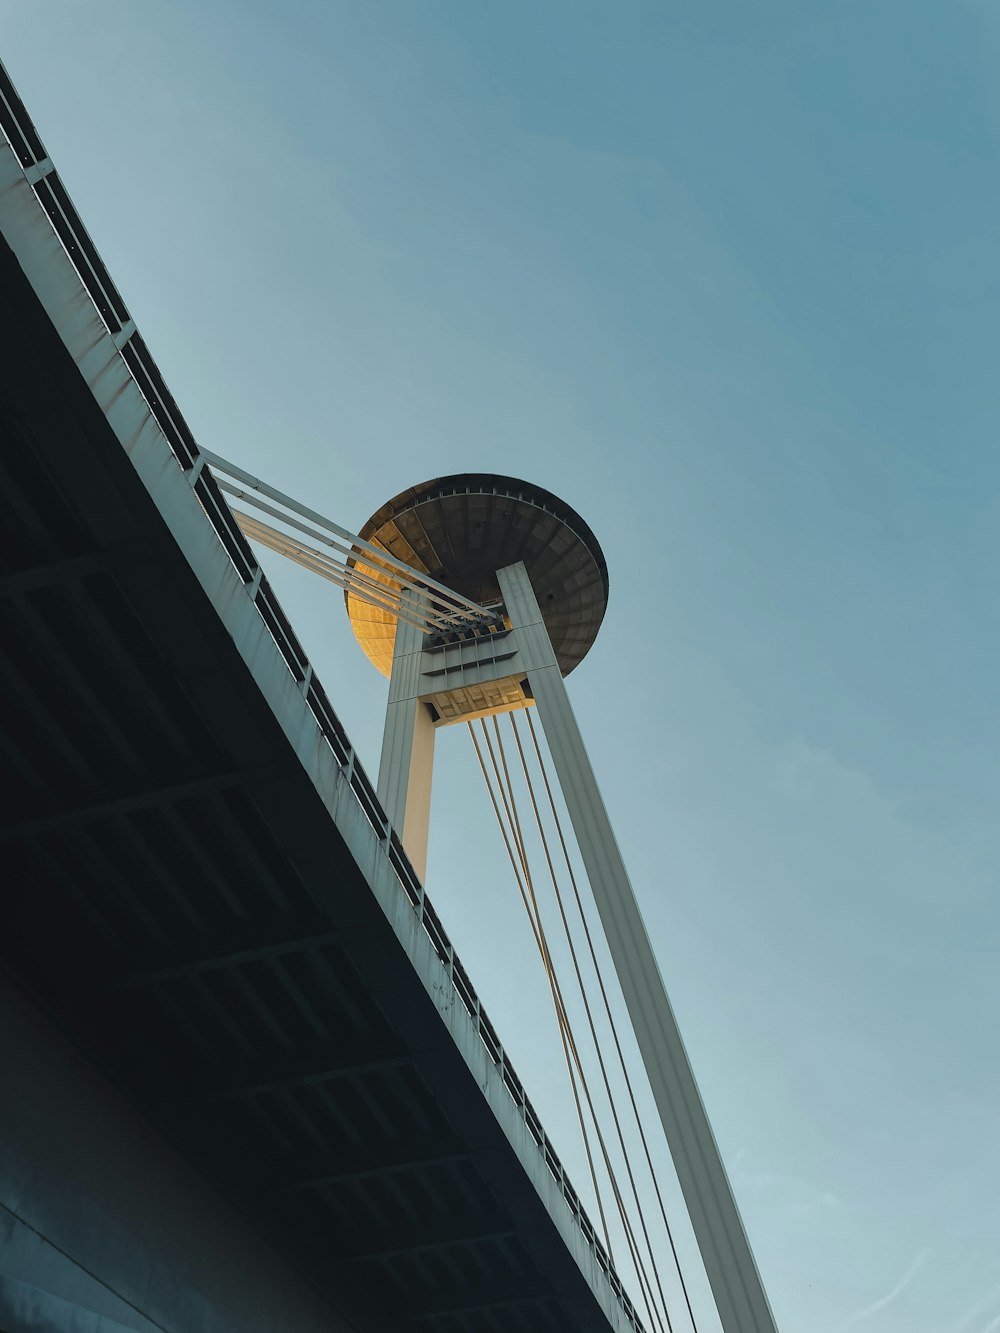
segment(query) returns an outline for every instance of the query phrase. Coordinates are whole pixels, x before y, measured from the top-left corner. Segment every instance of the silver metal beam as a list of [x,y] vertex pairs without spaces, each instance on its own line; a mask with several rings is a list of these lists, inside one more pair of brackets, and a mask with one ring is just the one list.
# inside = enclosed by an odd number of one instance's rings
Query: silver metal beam
[[458,1145],[454,1137],[437,1134],[414,1135],[412,1140],[391,1142],[383,1146],[367,1143],[325,1163],[307,1176],[288,1183],[284,1188],[290,1192],[316,1189],[350,1180],[387,1176],[408,1171],[426,1169],[471,1160],[475,1154],[471,1148]]
[[55,809],[40,811],[0,826],[0,842],[27,837],[68,826],[94,822],[153,806],[165,806],[193,796],[252,784],[273,777],[274,769],[269,764],[200,775],[168,785],[140,791],[131,790],[117,794],[107,794],[96,801],[79,800]]
[[413,1066],[413,1056],[399,1053],[398,1045],[380,1045],[380,1038],[363,1041],[352,1039],[327,1053],[325,1059],[316,1058],[308,1067],[301,1062],[280,1072],[271,1066],[256,1077],[208,1090],[191,1100],[196,1102],[217,1103],[284,1092],[294,1088],[315,1087],[340,1080],[352,1080],[389,1069],[403,1069]]
[[776,1333],[775,1323],[639,908],[524,564],[520,562],[497,572],[507,612],[514,627],[532,691],[610,949],[635,1034],[725,1333]]
[[[335,564],[346,576],[385,594],[398,595],[400,586],[423,585],[424,577],[419,571],[410,568],[407,576],[399,569],[378,563],[372,558],[361,567],[346,563],[357,554],[352,548],[283,513],[278,507],[266,504],[256,496],[222,481],[216,483],[224,493],[267,514],[329,549],[322,553],[287,534],[245,514],[237,514],[242,528],[249,522],[293,544],[301,546],[316,556]],[[429,610],[442,626],[474,622],[482,618],[482,608],[478,617],[470,613],[453,598],[449,599],[425,589]],[[383,570],[394,582],[386,582],[364,572],[367,568]]]
[[51,561],[45,564],[11,572],[0,577],[0,602],[47,588],[77,581],[95,573],[102,573],[121,568],[127,564],[133,566],[144,559],[151,560],[155,557],[143,542],[127,542],[120,545]]
[[463,1295],[456,1295],[452,1302],[437,1302],[433,1308],[420,1307],[413,1312],[419,1319],[429,1321],[444,1317],[454,1317],[489,1310],[509,1310],[520,1307],[537,1313],[539,1307],[553,1309],[556,1305],[553,1297],[539,1281],[533,1288],[528,1284],[522,1283],[514,1295],[510,1284],[482,1284]]
[[164,981],[173,980],[291,954],[297,954],[343,941],[343,934],[339,931],[329,931],[290,940],[281,940],[255,945],[242,945],[229,951],[187,960],[178,960],[116,978],[108,984],[111,990],[133,989],[156,985]]
[[[325,578],[369,603],[394,615],[400,615],[399,591],[393,586],[370,579],[321,552],[240,510],[234,509],[234,514],[244,535]],[[441,619],[416,626],[427,633],[446,628],[455,622]]]
[[384,1232],[378,1236],[364,1235],[354,1241],[352,1248],[338,1252],[338,1261],[351,1265],[456,1247],[462,1248],[516,1238],[518,1234],[511,1224],[509,1217],[497,1212],[491,1213],[482,1210],[465,1214],[450,1213],[445,1222],[430,1225],[422,1218],[418,1227],[398,1233]]
[[413,569],[383,549],[368,542],[315,511],[265,483],[250,473],[209,450],[201,450],[214,470],[240,481],[252,489],[274,500],[284,508],[303,517],[371,557],[374,563],[397,573],[407,584],[417,580],[429,591],[443,596],[448,602],[463,607],[477,617],[483,617],[483,608],[428,576]]

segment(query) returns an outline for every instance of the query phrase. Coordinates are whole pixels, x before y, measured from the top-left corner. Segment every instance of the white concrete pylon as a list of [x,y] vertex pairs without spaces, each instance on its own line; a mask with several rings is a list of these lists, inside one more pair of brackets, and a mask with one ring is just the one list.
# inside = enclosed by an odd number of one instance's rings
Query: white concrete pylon
[[412,589],[402,589],[401,608],[410,615],[397,619],[392,670],[377,788],[378,797],[391,823],[398,833],[412,865],[422,882],[426,876],[426,869],[435,730],[429,705],[420,698],[424,639],[423,631],[419,628],[425,608],[425,596]]
[[434,734],[437,728],[524,707],[528,701],[520,685],[524,675],[516,647],[516,637],[505,631],[427,637],[421,627],[427,625],[426,593],[421,589],[407,588],[401,592],[401,607],[396,626],[390,686],[377,790],[384,808],[420,878],[425,878],[433,764]]
[[777,1333],[774,1320],[624,863],[568,697],[565,683],[524,564],[519,562],[497,572],[510,631],[484,639],[460,638],[451,644],[431,646],[417,625],[423,622],[422,592],[405,590],[407,617],[398,619],[378,789],[379,796],[420,878],[425,876],[435,727],[535,703],[588,877],[718,1311],[724,1333]]
[[625,866],[612,829],[525,566],[520,562],[498,572],[507,614],[517,640],[519,659],[525,669],[589,880],[719,1314],[724,1333],[776,1333],[775,1323]]

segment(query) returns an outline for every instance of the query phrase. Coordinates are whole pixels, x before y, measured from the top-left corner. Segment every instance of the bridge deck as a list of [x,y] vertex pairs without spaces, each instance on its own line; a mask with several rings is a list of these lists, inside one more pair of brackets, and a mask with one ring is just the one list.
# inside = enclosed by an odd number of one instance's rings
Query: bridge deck
[[6,359],[0,395],[0,775],[4,776],[1,963],[77,1046],[323,1295],[362,1328],[502,1333],[629,1332],[636,1319],[466,977],[385,820],[348,742],[161,382],[53,173],[29,184],[21,168],[45,157],[26,132],[15,153],[0,139],[0,285]]

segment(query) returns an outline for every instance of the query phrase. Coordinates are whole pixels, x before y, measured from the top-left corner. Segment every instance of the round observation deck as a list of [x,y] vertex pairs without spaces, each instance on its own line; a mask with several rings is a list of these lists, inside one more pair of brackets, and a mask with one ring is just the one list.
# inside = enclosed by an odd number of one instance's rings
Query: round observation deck
[[[495,571],[521,560],[525,565],[563,676],[568,675],[586,655],[595,640],[608,603],[608,575],[603,553],[591,529],[570,506],[548,491],[518,479],[492,474],[461,474],[428,480],[401,493],[378,509],[361,530],[360,537],[463,596],[487,607],[502,600]],[[345,591],[345,601],[355,635],[369,658],[386,677],[391,674],[396,616]],[[365,563],[363,553],[357,550],[347,563],[388,583],[391,576]]]

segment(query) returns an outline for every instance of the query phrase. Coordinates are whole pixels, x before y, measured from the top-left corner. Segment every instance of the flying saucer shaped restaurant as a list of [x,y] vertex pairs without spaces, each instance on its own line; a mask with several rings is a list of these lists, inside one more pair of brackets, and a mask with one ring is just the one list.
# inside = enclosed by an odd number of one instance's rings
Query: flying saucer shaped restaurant
[[[383,549],[412,568],[485,607],[495,606],[502,600],[495,571],[518,561],[524,562],[563,676],[569,675],[593,645],[606,610],[609,588],[606,561],[592,530],[571,507],[546,490],[515,478],[491,474],[460,474],[429,480],[403,491],[378,509],[359,532],[361,539]],[[385,676],[390,676],[397,616],[345,592],[345,600],[354,633],[367,656]],[[388,571],[370,565],[357,547],[347,564],[398,588],[400,583]]]

